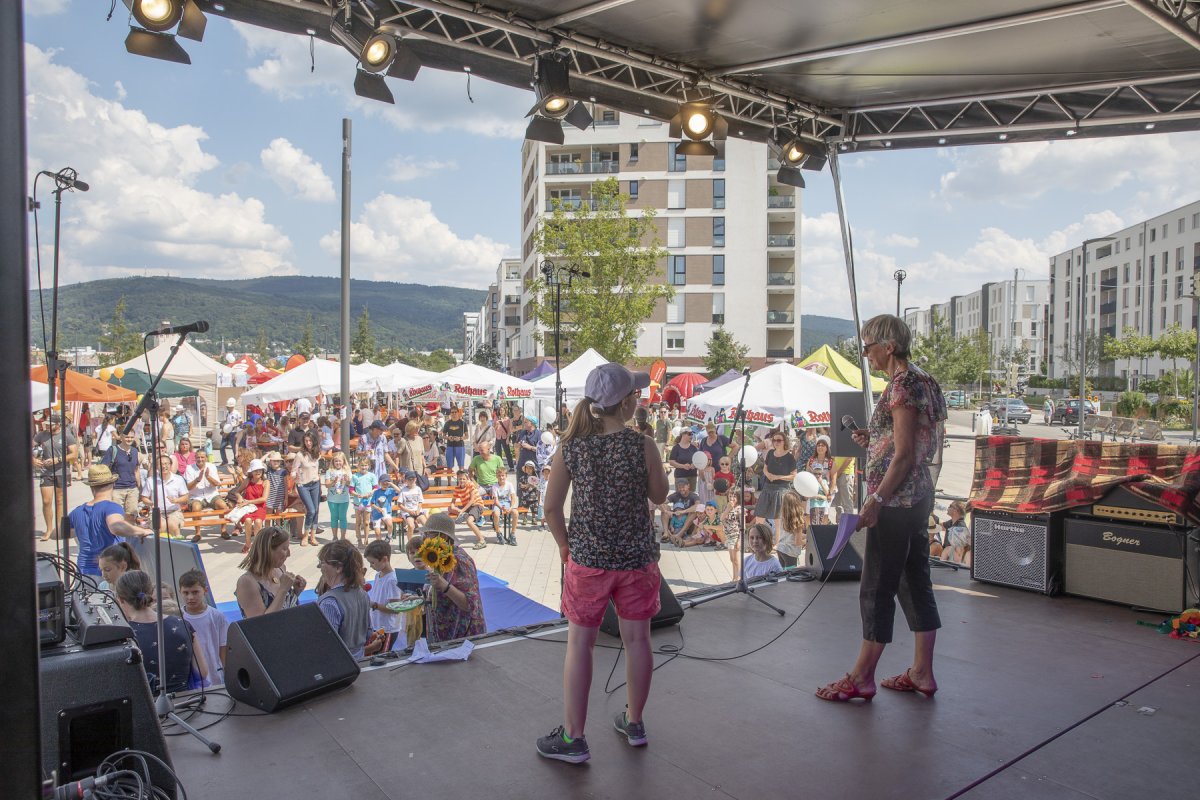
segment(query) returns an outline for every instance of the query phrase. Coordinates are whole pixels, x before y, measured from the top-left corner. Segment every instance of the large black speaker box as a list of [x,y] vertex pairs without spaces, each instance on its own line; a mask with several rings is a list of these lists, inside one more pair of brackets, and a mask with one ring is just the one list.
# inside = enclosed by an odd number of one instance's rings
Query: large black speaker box
[[1200,549],[1195,530],[1174,529],[1153,525],[1107,520],[1082,519],[1068,516],[1064,524],[1065,562],[1065,586],[1068,594],[1104,600],[1134,607],[1175,613],[1197,603],[1197,582],[1200,578]]
[[1022,515],[980,509],[972,512],[972,577],[976,580],[1054,595],[1062,591],[1062,514]]
[[[41,737],[43,769],[47,774],[56,773],[59,784],[95,775],[96,769],[105,758],[122,749],[144,750],[171,764],[155,710],[140,651],[128,644],[85,649],[72,645],[43,649],[40,664]],[[171,797],[175,797],[175,783],[162,767],[151,765],[151,778],[155,785]]]
[[[655,629],[677,624],[683,618],[684,611],[665,579],[660,581],[659,591],[660,597],[660,611],[651,619],[651,628]],[[605,611],[599,630],[615,638],[620,636],[619,622],[614,605],[610,599]]]
[[849,392],[831,392],[829,396],[830,408],[829,430],[831,438],[830,452],[833,456],[863,458],[866,454],[864,449],[853,441],[850,430],[843,427],[841,421],[843,416],[850,415],[859,427],[865,428],[867,424],[866,400],[862,391],[851,391]]
[[831,559],[831,553],[837,534],[837,525],[812,525],[809,529],[807,544],[805,549],[806,561],[805,566],[813,572],[816,578],[822,580],[827,577],[832,580],[842,579],[857,580],[861,578],[866,542],[866,528],[852,534],[849,541],[839,557]]
[[225,672],[226,691],[235,699],[268,712],[274,712],[323,693],[353,684],[361,669],[338,635],[314,603],[307,603],[290,609],[234,622],[228,630]]

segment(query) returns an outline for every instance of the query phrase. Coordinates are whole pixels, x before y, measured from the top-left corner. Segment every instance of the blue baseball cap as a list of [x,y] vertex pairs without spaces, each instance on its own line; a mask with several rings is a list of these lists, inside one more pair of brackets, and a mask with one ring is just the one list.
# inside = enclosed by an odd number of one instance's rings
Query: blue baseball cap
[[616,406],[630,394],[648,387],[650,383],[650,375],[645,372],[633,372],[616,363],[607,363],[594,368],[587,376],[584,395],[603,408],[610,408]]

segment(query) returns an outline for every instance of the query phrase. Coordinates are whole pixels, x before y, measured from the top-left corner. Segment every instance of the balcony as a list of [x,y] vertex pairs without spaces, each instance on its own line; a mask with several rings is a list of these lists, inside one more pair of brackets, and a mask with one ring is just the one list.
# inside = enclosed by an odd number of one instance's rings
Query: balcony
[[568,211],[577,210],[586,204],[589,209],[595,211],[598,207],[598,202],[594,199],[587,199],[572,197],[565,198],[547,198],[545,206],[545,211],[550,212],[555,211],[555,204],[556,200],[561,206],[563,210]]
[[767,243],[768,247],[795,247],[796,239],[795,234],[769,234]]
[[520,326],[521,322],[520,316],[506,316],[504,319],[504,326]]
[[1116,312],[1117,306],[1116,300],[1110,302],[1102,303],[1100,306],[1100,315],[1114,314]]
[[790,325],[794,324],[795,315],[793,311],[781,311],[767,310],[767,325]]
[[608,174],[620,172],[618,162],[614,161],[577,161],[573,162],[554,162],[546,164],[546,175],[554,175],[599,174]]
[[795,208],[795,195],[780,195],[778,196],[768,196],[768,209],[788,209]]
[[791,272],[783,273],[768,273],[767,286],[794,286],[795,280],[795,274]]
[[766,358],[785,359],[790,359],[794,358],[794,348],[788,347],[789,348],[772,349],[768,348],[766,351]]

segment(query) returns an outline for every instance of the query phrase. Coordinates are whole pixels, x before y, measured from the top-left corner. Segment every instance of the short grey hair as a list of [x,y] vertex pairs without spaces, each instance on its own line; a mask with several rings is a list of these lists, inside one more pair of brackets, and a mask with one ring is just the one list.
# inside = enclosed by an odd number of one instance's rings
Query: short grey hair
[[888,314],[882,314],[872,318],[863,325],[861,336],[862,340],[874,342],[888,342],[894,345],[894,355],[898,358],[906,359],[910,356],[911,338],[911,331],[909,327],[903,320],[896,316]]

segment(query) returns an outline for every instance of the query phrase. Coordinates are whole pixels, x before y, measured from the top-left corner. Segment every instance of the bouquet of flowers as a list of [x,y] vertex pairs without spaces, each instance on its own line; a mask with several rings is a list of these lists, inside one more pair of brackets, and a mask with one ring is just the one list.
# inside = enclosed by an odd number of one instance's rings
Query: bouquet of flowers
[[453,545],[447,540],[440,536],[430,536],[424,540],[417,553],[417,557],[425,564],[428,569],[444,574],[455,570],[457,563],[453,550]]

